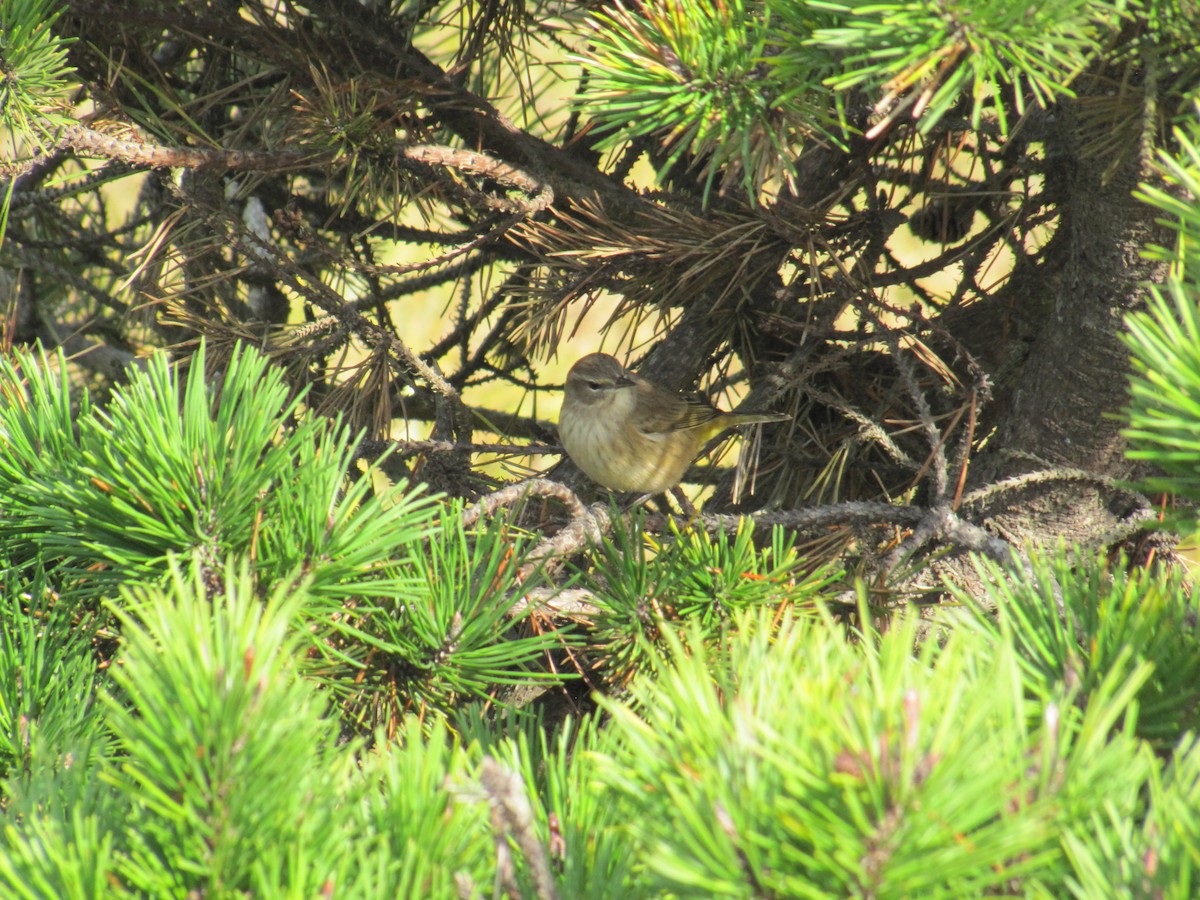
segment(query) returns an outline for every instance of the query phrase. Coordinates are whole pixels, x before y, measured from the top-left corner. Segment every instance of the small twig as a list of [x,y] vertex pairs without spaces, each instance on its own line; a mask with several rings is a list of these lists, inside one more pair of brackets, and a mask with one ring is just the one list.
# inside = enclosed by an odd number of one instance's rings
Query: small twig
[[554,588],[537,588],[527,592],[517,599],[508,610],[508,615],[514,618],[534,612],[571,617],[577,616],[586,617],[595,615],[598,610],[595,595],[589,590],[582,588],[572,588],[561,590]]
[[43,166],[54,157],[54,153],[41,153],[27,159],[10,161],[4,160],[0,161],[0,178],[6,180],[23,178],[38,168]]
[[411,441],[399,440],[374,440],[361,442],[356,451],[357,458],[374,458],[393,448],[401,458],[422,453],[450,453],[454,452],[507,454],[512,455],[560,455],[564,452],[560,446],[545,444],[477,443],[459,443],[448,441],[426,440]]
[[947,494],[949,481],[948,466],[945,451],[945,443],[936,422],[926,396],[919,385],[911,361],[900,346],[900,342],[894,334],[889,333],[888,338],[892,360],[897,369],[913,403],[930,449],[932,464],[929,468],[933,479],[933,500],[939,503]]
[[1011,562],[1013,551],[1018,549],[1009,542],[990,534],[980,526],[963,520],[946,504],[931,510],[931,514],[937,517],[938,521],[937,537],[967,550],[983,553],[998,562],[1005,563]]
[[571,519],[569,523],[558,531],[554,536],[543,539],[529,554],[530,561],[520,568],[520,573],[525,576],[532,573],[539,565],[555,560],[560,560],[572,555],[590,544],[599,543],[604,533],[612,526],[606,506],[595,504],[590,508],[585,508]]
[[875,443],[900,466],[910,471],[918,469],[916,461],[910,458],[881,426],[864,413],[856,409],[839,397],[810,385],[806,389],[806,393],[815,401],[826,405],[839,412],[846,418],[859,426],[859,438],[865,442]]
[[904,561],[932,541],[939,540],[965,550],[981,553],[1002,564],[1012,563],[1014,549],[1020,554],[1019,549],[1009,542],[990,534],[983,528],[960,518],[948,503],[941,503],[929,509],[924,519],[914,530],[912,535],[888,555],[882,568],[884,573],[892,571]]
[[1149,505],[1144,496],[1125,487],[1104,475],[1073,468],[1062,467],[1045,469],[1013,476],[984,486],[963,497],[960,506],[964,507],[971,504],[979,504],[991,499],[1000,494],[1018,490],[1031,486],[1056,481],[1085,483],[1126,495],[1135,503],[1135,507],[1149,509]]
[[573,519],[588,515],[588,510],[573,491],[558,482],[542,478],[533,478],[503,488],[485,496],[472,506],[464,510],[462,520],[464,527],[470,528],[479,522],[482,517],[494,515],[501,507],[520,504],[530,495],[556,499],[564,504]]
[[968,400],[968,421],[958,448],[955,455],[954,467],[959,472],[952,504],[954,509],[960,508],[963,498],[971,452],[973,445],[977,422],[978,404],[981,399],[981,392],[973,387]]
[[[779,526],[800,531],[807,531],[842,525],[887,525],[916,526],[927,513],[921,508],[878,501],[853,501],[844,503],[799,510],[781,510],[759,513],[749,516],[722,514],[703,514],[696,519],[709,533],[731,532],[736,530],[747,517],[759,527]],[[660,533],[669,529],[671,523],[683,528],[692,520],[677,516],[649,515],[642,522],[648,532]]]
[[[409,263],[385,265],[362,263],[352,263],[353,268],[369,275],[387,275],[396,276],[445,267],[483,246],[497,241],[528,215],[523,209],[503,219],[499,224],[480,233],[469,242],[456,247],[449,251],[433,258]],[[423,288],[416,278],[404,285],[404,291],[409,293]]]
[[437,145],[417,145],[400,148],[400,155],[407,159],[424,164],[456,169],[485,177],[530,194],[530,200],[521,201],[504,198],[490,198],[496,207],[525,215],[544,210],[554,202],[554,192],[550,186],[519,169],[482,153]]
[[[209,207],[207,211],[210,218],[225,225],[230,243],[241,252],[270,268],[273,277],[294,290],[330,316],[335,317],[364,341],[371,348],[385,348],[390,356],[406,368],[406,375],[418,374],[450,409],[450,415],[456,425],[469,422],[462,399],[454,386],[448,382],[434,363],[428,363],[415,353],[394,333],[370,320],[318,278],[306,271],[284,252],[246,227],[244,223],[226,211]],[[204,208],[200,202],[188,195],[176,184],[171,188],[180,193],[184,200],[200,208]]]
[[481,763],[480,782],[487,795],[491,811],[491,822],[497,837],[499,880],[506,885],[512,883],[511,869],[504,878],[505,861],[499,849],[507,835],[511,835],[528,862],[534,885],[535,896],[543,900],[556,900],[557,894],[547,852],[535,833],[532,811],[523,782],[517,773],[507,770],[490,756],[485,756]]
[[58,139],[58,146],[71,148],[82,155],[121,160],[131,165],[152,168],[191,168],[212,167],[230,170],[261,171],[279,171],[312,164],[320,159],[318,154],[302,154],[287,150],[249,152],[232,150],[164,146],[146,141],[124,139],[102,133],[78,123],[61,130]]
[[[919,482],[933,468],[939,457],[940,448],[942,461],[945,461],[944,448],[951,435],[957,428],[960,422],[969,409],[969,402],[959,406],[956,410],[949,414],[950,421],[939,433],[938,441],[927,456],[921,467],[914,476],[914,483]],[[962,476],[965,477],[965,465],[962,470]],[[949,467],[947,462],[947,485]]]
[[26,249],[23,245],[11,240],[6,243],[5,250],[7,254],[16,258],[20,266],[43,272],[62,284],[68,284],[79,293],[87,295],[99,305],[122,315],[127,315],[130,311],[128,304],[114,296],[112,292],[100,289],[79,274],[79,272],[62,264],[62,252],[44,254]]
[[1091,541],[1091,545],[1100,548],[1108,548],[1124,542],[1139,532],[1162,532],[1160,525],[1157,511],[1148,505],[1133,512],[1125,521],[1119,523]]
[[561,483],[542,478],[533,478],[501,489],[486,496],[464,511],[462,518],[465,527],[473,527],[482,517],[492,515],[501,507],[519,504],[531,495],[559,500],[566,506],[571,518],[554,536],[543,538],[527,555],[528,561],[518,570],[518,583],[529,577],[536,570],[558,560],[564,559],[591,543],[598,542],[612,524],[604,505],[596,504],[589,508],[582,503],[574,492]]
[[939,337],[953,348],[957,357],[963,360],[973,381],[968,398],[968,421],[956,450],[951,468],[960,472],[955,488],[954,509],[960,508],[963,502],[962,492],[965,484],[980,408],[986,407],[992,397],[992,386],[991,377],[966,346],[938,320],[928,318],[918,307],[905,311],[913,320]]
[[904,562],[929,544],[936,538],[938,529],[938,519],[929,511],[916,526],[909,535],[889,552],[883,560],[879,569],[880,578],[884,579]]

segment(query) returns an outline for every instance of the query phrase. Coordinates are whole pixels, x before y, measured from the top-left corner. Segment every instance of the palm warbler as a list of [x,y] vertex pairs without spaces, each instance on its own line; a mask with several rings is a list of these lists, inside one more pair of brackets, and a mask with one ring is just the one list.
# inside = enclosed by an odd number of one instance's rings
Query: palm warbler
[[661,493],[678,484],[687,469],[709,440],[730,428],[746,424],[787,420],[787,415],[749,412],[729,413],[718,410],[702,398],[676,394],[625,369],[612,355],[594,352],[578,360],[569,371],[559,421],[559,433],[566,452],[580,469],[598,483],[617,491]]

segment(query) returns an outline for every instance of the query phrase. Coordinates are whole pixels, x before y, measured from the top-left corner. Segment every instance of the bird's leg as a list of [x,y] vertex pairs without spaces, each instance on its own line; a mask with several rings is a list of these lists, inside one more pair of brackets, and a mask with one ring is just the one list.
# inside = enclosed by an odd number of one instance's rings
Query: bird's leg
[[[659,495],[651,492],[635,496],[633,500],[625,508],[625,512],[630,512],[644,505],[649,501]],[[627,497],[630,495],[624,495]]]
[[[623,500],[622,507],[624,512],[629,513],[648,504],[653,500],[653,509],[668,517],[672,515],[672,511],[669,501],[669,494],[665,493],[648,492],[639,495],[629,494],[622,495]],[[630,502],[629,497],[634,497]]]
[[679,505],[689,524],[700,516],[697,510],[688,498],[680,485],[677,485],[671,489],[670,493],[675,499]]

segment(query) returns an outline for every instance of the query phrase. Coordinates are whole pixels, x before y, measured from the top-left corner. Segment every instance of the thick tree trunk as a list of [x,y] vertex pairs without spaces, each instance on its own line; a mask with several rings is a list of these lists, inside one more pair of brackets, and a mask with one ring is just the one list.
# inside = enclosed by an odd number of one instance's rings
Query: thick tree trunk
[[[1046,192],[1061,218],[1040,270],[1019,272],[994,299],[996,309],[1012,308],[1029,343],[1026,359],[996,384],[996,429],[983,456],[972,465],[970,485],[977,488],[1027,473],[1059,470],[1064,474],[1018,490],[995,492],[980,511],[1005,538],[1045,544],[1062,539],[1089,544],[1106,543],[1130,525],[1138,503],[1132,495],[1106,481],[1134,474],[1124,455],[1121,410],[1127,401],[1128,354],[1120,339],[1125,314],[1144,303],[1146,282],[1162,280],[1164,264],[1146,259],[1140,251],[1149,243],[1165,240],[1152,209],[1131,195],[1142,174],[1141,160],[1132,159],[1105,178],[1109,159],[1086,156],[1070,106],[1064,106],[1044,140],[1049,161]],[[967,338],[968,344],[984,345],[995,336],[979,332]]]

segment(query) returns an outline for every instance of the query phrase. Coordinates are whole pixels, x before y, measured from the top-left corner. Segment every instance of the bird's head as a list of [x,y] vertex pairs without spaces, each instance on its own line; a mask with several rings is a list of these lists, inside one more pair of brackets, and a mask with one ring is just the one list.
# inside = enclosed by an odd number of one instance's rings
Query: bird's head
[[619,401],[618,397],[624,390],[637,384],[636,377],[622,366],[613,356],[603,353],[593,353],[579,359],[572,367],[568,374],[565,389],[565,398],[567,403],[597,410],[606,408]]

